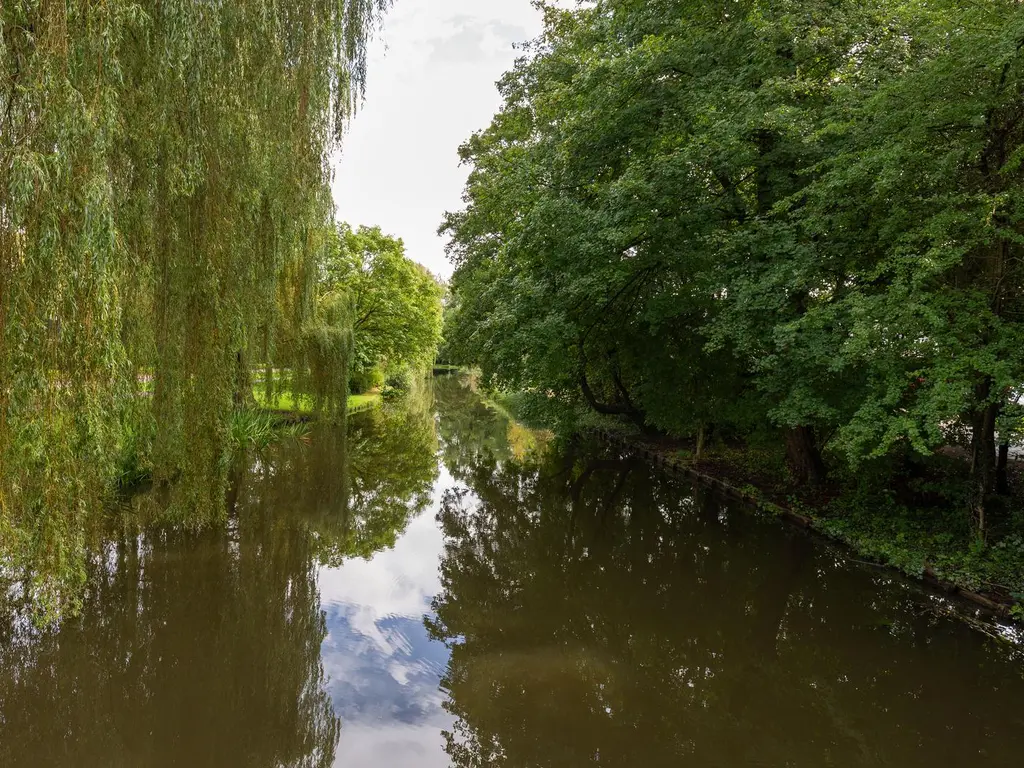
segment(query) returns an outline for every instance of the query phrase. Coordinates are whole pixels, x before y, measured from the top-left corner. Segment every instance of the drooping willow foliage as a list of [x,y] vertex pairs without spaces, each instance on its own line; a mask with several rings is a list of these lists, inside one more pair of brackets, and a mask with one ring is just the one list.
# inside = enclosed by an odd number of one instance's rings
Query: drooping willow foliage
[[354,347],[354,299],[346,292],[328,293],[320,299],[314,320],[303,326],[301,351],[306,363],[302,370],[308,377],[305,389],[312,394],[320,410],[324,412],[335,422],[343,422],[347,413],[349,367]]
[[226,427],[233,403],[249,385],[248,366],[259,363],[292,369],[287,381],[302,383],[335,409],[351,351],[351,330],[329,324],[349,322],[342,297],[316,296],[315,263],[322,233],[332,219],[328,160],[364,87],[367,38],[391,0],[4,0],[0,5],[0,533],[4,560],[11,569],[31,568],[37,600],[55,609],[69,596],[68,579],[79,572],[88,517],[111,492],[124,465],[145,454],[176,512],[191,520],[221,509],[226,481]]

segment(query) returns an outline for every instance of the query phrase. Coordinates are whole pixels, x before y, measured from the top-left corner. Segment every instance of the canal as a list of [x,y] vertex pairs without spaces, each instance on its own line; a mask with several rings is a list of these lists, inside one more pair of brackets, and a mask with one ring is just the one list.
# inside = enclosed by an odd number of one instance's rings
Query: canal
[[322,430],[251,457],[233,484],[224,521],[182,527],[153,514],[140,526],[137,510],[114,514],[94,549],[81,612],[53,627],[39,628],[16,606],[0,626],[0,766],[159,766],[396,768],[746,766],[1014,766],[1022,764],[1024,668],[1020,647],[952,619],[942,598],[886,571],[850,561],[836,548],[586,440],[559,447],[488,407],[461,377],[444,377],[406,403],[352,417],[346,434]]

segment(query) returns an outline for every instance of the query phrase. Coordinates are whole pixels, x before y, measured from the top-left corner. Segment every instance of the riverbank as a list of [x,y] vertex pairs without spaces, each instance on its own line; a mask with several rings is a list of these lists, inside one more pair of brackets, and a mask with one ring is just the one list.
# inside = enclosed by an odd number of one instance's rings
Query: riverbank
[[[264,391],[258,387],[253,389],[256,403],[260,410],[280,416],[290,416],[297,419],[308,419],[315,414],[315,409],[313,399],[307,396],[296,397],[287,392],[282,393],[273,403],[268,400]],[[347,408],[349,415],[377,407],[382,401],[381,394],[374,392],[366,393],[348,396]]]
[[[818,487],[795,485],[786,467],[783,452],[777,448],[717,442],[697,456],[695,441],[643,434],[634,426],[610,417],[566,413],[527,396],[490,393],[488,397],[508,412],[532,426],[548,426],[560,433],[589,432],[612,444],[676,473],[683,473],[766,512],[845,545],[853,559],[896,571],[971,602],[989,615],[1024,623],[1024,462],[1010,462],[1010,481],[1016,495],[1004,500],[1005,508],[993,513],[987,543],[977,541],[963,500],[955,494],[966,466],[959,457],[938,453],[923,465],[893,470],[882,465],[864,468],[857,477],[837,477]],[[888,471],[888,482],[879,483],[872,473]]]
[[780,518],[845,544],[855,556],[875,565],[888,567],[977,605],[990,615],[1024,622],[1024,542],[1015,532],[1003,530],[996,540],[983,545],[973,539],[960,509],[923,504],[916,507],[904,505],[890,495],[863,496],[836,483],[818,488],[796,487],[772,458],[751,450],[718,448],[697,459],[685,441],[645,436],[624,426],[604,425],[588,429],[610,444],[638,454],[669,471],[682,473]]

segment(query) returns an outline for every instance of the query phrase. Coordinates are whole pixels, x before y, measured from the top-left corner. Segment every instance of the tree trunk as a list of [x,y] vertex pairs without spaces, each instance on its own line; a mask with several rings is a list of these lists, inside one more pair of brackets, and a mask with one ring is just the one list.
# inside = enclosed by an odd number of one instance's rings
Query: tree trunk
[[787,429],[786,437],[787,459],[794,477],[800,484],[820,485],[826,477],[826,468],[817,444],[813,428],[808,426],[799,426]]
[[617,404],[613,405],[599,402],[591,388],[585,372],[581,370],[579,377],[579,385],[586,401],[595,412],[605,415],[624,415],[642,430],[646,428],[646,421],[644,414],[630,404]]
[[702,422],[699,426],[696,441],[695,460],[700,461],[711,439],[714,430],[714,426]]
[[996,472],[996,490],[998,494],[1005,495],[1009,493],[1008,467],[1009,449],[1009,441],[1001,441],[999,445]]
[[[972,414],[971,511],[979,538],[985,539],[986,531],[985,506],[988,496],[993,492],[996,473],[996,460],[995,429],[999,408],[998,403],[990,403]],[[985,400],[991,384],[987,382],[978,390],[979,400]]]
[[247,358],[243,350],[239,350],[236,355],[235,388],[233,399],[235,407],[239,409],[253,407],[255,403],[251,374]]

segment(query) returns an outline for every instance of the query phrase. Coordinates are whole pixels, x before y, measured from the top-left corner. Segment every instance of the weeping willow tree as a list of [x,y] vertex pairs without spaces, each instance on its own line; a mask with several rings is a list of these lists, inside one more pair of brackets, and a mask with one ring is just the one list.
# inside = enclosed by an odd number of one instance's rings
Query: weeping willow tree
[[349,367],[354,347],[354,302],[348,291],[326,293],[319,301],[313,321],[303,326],[301,351],[306,363],[300,370],[307,374],[307,389],[314,399],[317,409],[327,415],[333,421],[343,423],[347,413]]
[[230,411],[252,363],[285,364],[302,374],[289,376],[334,409],[352,345],[343,296],[316,296],[317,236],[334,216],[328,190],[329,162],[366,82],[366,40],[391,0],[5,0],[0,6],[0,528],[4,561],[45,611],[58,611],[75,593],[89,520],[115,487],[124,463],[145,454],[172,510],[186,520],[204,519],[222,509],[226,478],[226,432]]

